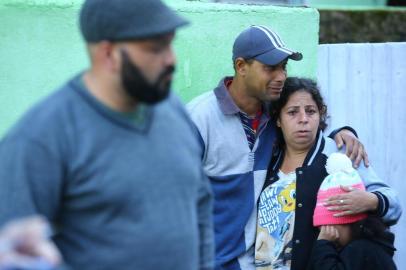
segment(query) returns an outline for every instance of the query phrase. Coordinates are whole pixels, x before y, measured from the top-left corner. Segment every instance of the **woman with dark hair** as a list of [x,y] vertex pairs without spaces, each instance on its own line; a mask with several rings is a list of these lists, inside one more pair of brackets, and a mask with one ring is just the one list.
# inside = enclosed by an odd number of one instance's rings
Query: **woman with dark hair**
[[[312,219],[316,201],[317,192],[322,181],[327,174],[325,167],[327,157],[334,152],[345,151],[345,149],[339,150],[333,140],[323,136],[323,131],[326,127],[327,109],[316,83],[310,79],[296,78],[288,78],[286,82],[279,101],[272,106],[273,116],[278,132],[278,142],[274,148],[265,184],[260,196],[258,207],[257,229],[255,251],[255,265],[257,269],[286,269],[299,270],[306,269],[313,245],[317,238],[318,230],[313,227]],[[396,223],[400,216],[401,210],[396,193],[376,175],[371,167],[366,168],[361,164],[357,170],[365,185],[366,191],[342,187],[347,192],[330,198],[326,201],[329,211],[335,211],[334,216],[349,216],[364,212],[370,212],[381,217],[388,223]]]

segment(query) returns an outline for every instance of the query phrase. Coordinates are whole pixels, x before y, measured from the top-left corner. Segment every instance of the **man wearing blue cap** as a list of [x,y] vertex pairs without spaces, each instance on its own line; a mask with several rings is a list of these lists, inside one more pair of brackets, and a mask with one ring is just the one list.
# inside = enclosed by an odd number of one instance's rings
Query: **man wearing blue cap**
[[80,12],[80,27],[89,52],[91,67],[70,80],[57,91],[31,109],[10,131],[0,144],[0,225],[13,218],[35,214],[42,214],[54,225],[53,238],[65,261],[73,269],[139,270],[158,269],[194,270],[213,269],[212,195],[209,182],[202,170],[201,153],[194,126],[180,102],[169,90],[175,63],[175,58],[171,45],[176,29],[188,23],[159,0],[86,0]]
[[[277,33],[266,27],[254,25],[247,28],[236,38],[233,48],[234,77],[224,77],[215,89],[196,98],[187,105],[190,114],[199,131],[199,137],[204,152],[203,157],[203,165],[206,173],[210,178],[215,198],[214,205],[214,219],[216,250],[216,269],[243,270],[254,269],[254,246],[256,223],[256,204],[264,183],[268,165],[270,161],[272,148],[275,137],[275,123],[269,118],[268,103],[278,100],[286,79],[286,66],[289,59],[297,61],[302,59],[302,54],[287,48]],[[335,131],[337,144],[342,144],[344,139],[348,149],[353,149],[352,155],[358,165],[364,154],[361,145],[349,130]]]

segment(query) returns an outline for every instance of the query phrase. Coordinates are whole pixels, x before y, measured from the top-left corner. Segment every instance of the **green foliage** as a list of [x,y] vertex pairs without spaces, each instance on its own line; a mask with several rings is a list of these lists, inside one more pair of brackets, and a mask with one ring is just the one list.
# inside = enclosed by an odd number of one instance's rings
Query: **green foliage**
[[352,43],[375,42],[397,42],[406,41],[406,10],[319,10],[320,14],[320,44],[331,43]]

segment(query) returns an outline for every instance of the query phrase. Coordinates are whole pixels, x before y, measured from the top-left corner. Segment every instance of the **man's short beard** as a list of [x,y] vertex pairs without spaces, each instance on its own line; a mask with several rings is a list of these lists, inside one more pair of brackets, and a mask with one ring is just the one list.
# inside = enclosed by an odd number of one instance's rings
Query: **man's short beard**
[[125,50],[121,50],[122,63],[121,72],[121,78],[123,87],[128,95],[132,97],[135,101],[148,104],[154,104],[159,102],[163,100],[168,97],[170,90],[171,80],[164,82],[165,78],[173,73],[175,69],[174,65],[169,66],[160,74],[155,82],[151,84],[147,79],[142,73],[140,69],[131,61],[129,55]]

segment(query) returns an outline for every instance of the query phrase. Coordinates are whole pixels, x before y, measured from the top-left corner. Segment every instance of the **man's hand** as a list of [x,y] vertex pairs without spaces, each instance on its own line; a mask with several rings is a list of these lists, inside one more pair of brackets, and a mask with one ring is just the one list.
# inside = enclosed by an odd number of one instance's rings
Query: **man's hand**
[[320,227],[320,232],[318,238],[318,240],[327,240],[332,242],[336,242],[339,238],[339,233],[337,229],[334,226],[330,225],[324,225]]
[[343,216],[369,212],[370,211],[376,211],[378,207],[378,197],[374,194],[369,192],[356,189],[351,187],[341,186],[342,190],[346,191],[346,193],[329,197],[324,204],[328,210],[333,211],[339,211],[333,215],[337,217]]
[[334,138],[338,148],[341,149],[344,144],[346,147],[346,154],[353,162],[354,160],[354,167],[357,168],[362,160],[364,160],[364,163],[367,168],[369,164],[368,156],[363,145],[358,139],[351,131],[344,129],[343,129],[337,133]]
[[10,222],[0,231],[0,269],[37,269],[39,270],[52,269],[61,263],[61,256],[55,245],[48,239],[49,233],[49,228],[47,223],[42,217],[32,217]]

